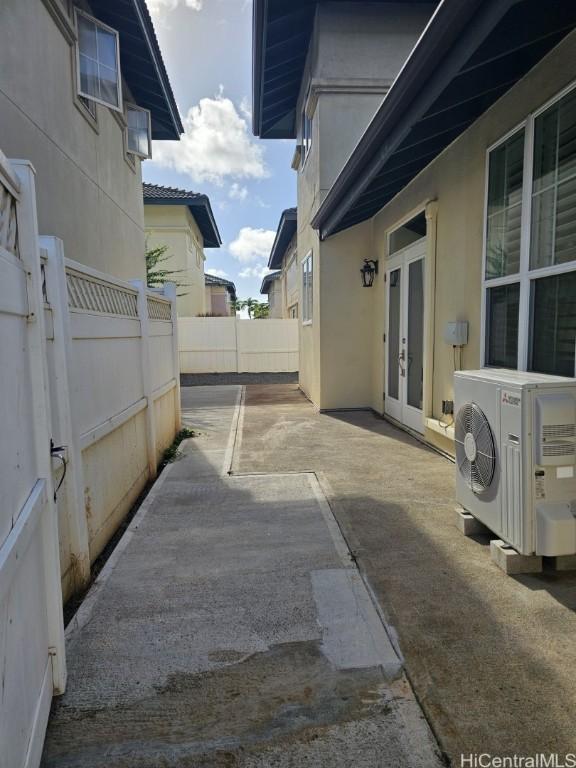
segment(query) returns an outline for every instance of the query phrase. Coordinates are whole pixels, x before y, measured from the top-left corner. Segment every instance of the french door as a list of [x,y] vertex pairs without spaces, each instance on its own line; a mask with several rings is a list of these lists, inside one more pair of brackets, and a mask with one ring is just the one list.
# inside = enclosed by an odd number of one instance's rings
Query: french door
[[422,238],[394,255],[388,262],[386,276],[387,310],[385,359],[386,363],[385,378],[385,413],[413,430],[424,433],[423,404],[424,357],[424,295],[426,238]]

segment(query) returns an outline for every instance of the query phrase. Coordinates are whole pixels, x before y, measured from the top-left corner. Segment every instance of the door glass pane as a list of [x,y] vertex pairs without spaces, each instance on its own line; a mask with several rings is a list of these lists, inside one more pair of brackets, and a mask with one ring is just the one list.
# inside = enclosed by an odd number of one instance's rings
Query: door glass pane
[[423,402],[423,340],[424,330],[423,323],[424,291],[423,280],[424,274],[423,269],[424,263],[422,259],[410,263],[409,268],[408,301],[408,344],[407,367],[407,404],[421,410]]
[[531,301],[532,308],[531,337],[529,369],[536,372],[574,377],[574,369],[576,334],[576,271],[565,274],[552,276],[533,281]]
[[576,260],[576,92],[572,92],[537,117],[534,124],[534,171],[532,209],[532,224],[530,258],[530,268],[535,269]]
[[488,365],[516,369],[518,360],[518,324],[520,283],[515,283],[488,289],[487,302],[487,316],[488,320],[487,335],[487,350],[486,359]]
[[401,298],[401,269],[396,269],[389,273],[389,316],[388,339],[388,382],[387,395],[392,398],[399,399],[399,365],[400,343],[400,320]]
[[490,153],[489,164],[488,197],[488,215],[486,241],[486,279],[514,274],[519,271],[522,197],[524,137],[524,131],[521,130]]

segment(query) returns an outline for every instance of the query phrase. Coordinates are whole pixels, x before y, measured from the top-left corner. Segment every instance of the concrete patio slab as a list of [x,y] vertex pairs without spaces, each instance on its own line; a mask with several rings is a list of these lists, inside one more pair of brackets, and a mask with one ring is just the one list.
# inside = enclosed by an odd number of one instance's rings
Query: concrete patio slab
[[214,387],[183,392],[183,419],[200,434],[184,444],[182,459],[167,468],[105,568],[67,633],[69,676],[67,693],[54,705],[42,763],[47,768],[160,768],[166,766],[296,766],[433,768],[442,764],[435,741],[404,675],[400,659],[331,514],[315,475],[308,472],[229,476],[230,448],[235,449],[241,390],[237,387]]
[[504,574],[490,559],[490,536],[464,537],[454,524],[454,465],[370,412],[318,414],[295,386],[247,386],[240,451],[235,452],[235,470],[242,472],[315,471],[362,572],[368,580],[397,635],[409,678],[441,745],[456,765],[460,765],[460,754],[524,755],[576,753],[576,573],[546,571],[514,577]]

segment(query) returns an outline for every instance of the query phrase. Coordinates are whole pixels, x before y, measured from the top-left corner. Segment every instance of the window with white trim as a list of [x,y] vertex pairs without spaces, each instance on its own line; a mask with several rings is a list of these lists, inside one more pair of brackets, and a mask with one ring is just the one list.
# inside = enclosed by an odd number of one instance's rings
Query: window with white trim
[[302,319],[303,323],[311,323],[313,318],[313,256],[311,251],[302,262]]
[[528,118],[524,126],[489,151],[486,211],[484,284],[485,317],[485,365],[503,367],[571,377],[575,375],[576,325],[576,89],[572,89]]
[[76,8],[77,42],[77,62],[78,92],[79,96],[105,105],[115,110],[122,111],[119,51],[119,39],[118,32]]
[[132,104],[126,104],[126,145],[127,151],[144,159],[151,158],[151,120],[149,111]]

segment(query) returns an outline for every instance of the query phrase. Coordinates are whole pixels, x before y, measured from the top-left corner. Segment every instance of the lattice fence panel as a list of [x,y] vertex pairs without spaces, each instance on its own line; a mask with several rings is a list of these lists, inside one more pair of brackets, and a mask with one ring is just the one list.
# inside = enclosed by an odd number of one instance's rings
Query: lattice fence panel
[[67,272],[68,300],[70,309],[82,310],[105,314],[109,314],[133,318],[138,318],[137,303],[137,294],[133,292],[114,285],[72,272]]
[[165,301],[147,296],[148,317],[152,320],[160,320],[169,321],[172,319],[171,314],[171,306],[170,302]]
[[19,258],[18,243],[17,220],[16,200],[7,188],[0,182],[0,246]]

